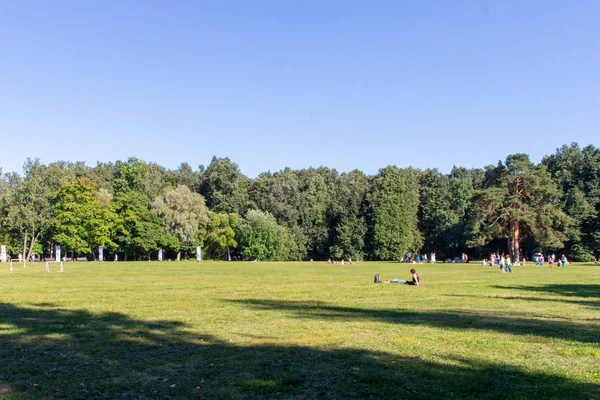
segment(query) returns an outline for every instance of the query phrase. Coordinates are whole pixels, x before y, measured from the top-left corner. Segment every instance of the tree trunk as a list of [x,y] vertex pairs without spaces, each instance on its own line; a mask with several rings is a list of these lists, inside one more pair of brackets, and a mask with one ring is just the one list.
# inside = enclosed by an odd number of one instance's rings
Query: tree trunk
[[182,251],[178,250],[177,255],[177,261],[180,261],[181,257],[181,252]]
[[39,232],[36,234],[32,233],[31,241],[30,242],[29,251],[27,255],[27,258],[30,259],[33,249],[33,248],[37,241],[41,232]]
[[[24,252],[22,253],[25,261],[27,258],[26,250],[27,246],[27,244],[28,232],[26,231],[25,230],[24,234],[23,251]],[[26,261],[25,262],[26,264]]]
[[513,264],[520,262],[520,254],[519,247],[520,231],[519,222],[512,221],[510,229],[509,250],[511,260]]

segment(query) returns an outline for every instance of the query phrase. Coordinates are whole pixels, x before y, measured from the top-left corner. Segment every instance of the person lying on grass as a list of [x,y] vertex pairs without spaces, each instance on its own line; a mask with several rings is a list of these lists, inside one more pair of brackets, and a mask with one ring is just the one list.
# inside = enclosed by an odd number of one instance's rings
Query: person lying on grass
[[411,269],[410,271],[412,275],[412,280],[409,281],[397,279],[387,280],[386,279],[385,283],[403,283],[409,285],[423,286],[418,275],[415,269]]

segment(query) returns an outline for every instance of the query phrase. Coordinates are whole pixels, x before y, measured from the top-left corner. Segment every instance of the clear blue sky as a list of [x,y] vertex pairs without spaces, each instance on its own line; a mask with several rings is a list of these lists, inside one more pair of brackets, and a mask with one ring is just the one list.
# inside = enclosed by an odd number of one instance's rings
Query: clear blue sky
[[352,1],[348,0],[196,1],[57,1],[0,0],[0,165],[4,170],[21,172],[25,157],[40,157],[44,163],[60,160],[87,162],[125,160],[132,155],[174,169],[184,160],[194,167],[209,163],[213,155],[230,157],[251,178],[264,171],[325,165],[341,172],[358,168],[371,175],[386,165],[436,167],[447,173],[453,166],[482,167],[517,152],[528,152],[536,163],[564,143],[600,144],[600,1]]

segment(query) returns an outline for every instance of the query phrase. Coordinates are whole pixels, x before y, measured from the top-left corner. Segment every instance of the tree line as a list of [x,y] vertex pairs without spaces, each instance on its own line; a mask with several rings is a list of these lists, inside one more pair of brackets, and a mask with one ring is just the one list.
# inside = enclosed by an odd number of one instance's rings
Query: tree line
[[202,246],[205,257],[216,259],[303,260],[313,259],[398,260],[410,253],[436,253],[438,259],[453,258],[463,253],[485,258],[493,251],[529,258],[534,251],[559,251],[576,260],[587,260],[597,257],[600,250],[600,150],[592,145],[583,148],[574,143],[562,147],[535,165],[526,154],[514,154],[494,165],[471,169],[456,166],[447,175],[435,169],[424,170],[387,166],[371,176],[357,170],[343,174],[325,167],[262,173],[255,180],[244,176],[237,165],[228,158],[213,158],[209,165],[194,169],[184,162],[175,171],[136,158],[88,166],[81,162],[57,162],[45,165],[37,159],[27,159],[22,174],[0,172],[0,244],[5,244],[10,254],[52,255],[56,244],[73,256],[97,257],[99,246],[125,260],[153,259],[161,248],[171,258],[194,257],[196,246]]

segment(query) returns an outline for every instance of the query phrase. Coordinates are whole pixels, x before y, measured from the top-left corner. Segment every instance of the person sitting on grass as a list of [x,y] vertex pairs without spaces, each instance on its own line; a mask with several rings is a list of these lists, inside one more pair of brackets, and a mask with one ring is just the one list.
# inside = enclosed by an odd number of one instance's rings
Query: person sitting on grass
[[385,283],[403,283],[409,285],[423,286],[422,285],[419,276],[416,271],[415,269],[411,269],[410,271],[412,275],[412,280],[407,281],[407,280],[394,279],[390,280],[386,280]]

